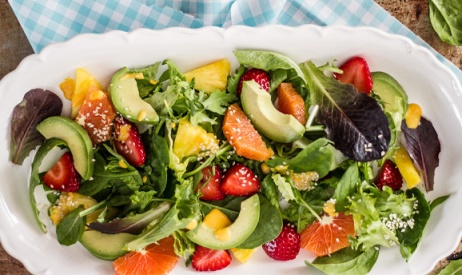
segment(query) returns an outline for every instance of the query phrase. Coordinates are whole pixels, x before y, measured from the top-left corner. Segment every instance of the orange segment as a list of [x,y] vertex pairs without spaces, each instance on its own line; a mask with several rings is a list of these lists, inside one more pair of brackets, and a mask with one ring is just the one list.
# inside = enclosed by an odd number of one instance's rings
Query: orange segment
[[352,215],[345,215],[344,213],[340,213],[334,217],[327,215],[323,215],[321,223],[318,219],[301,232],[301,247],[313,253],[317,256],[322,256],[329,255],[336,251],[349,246],[348,235],[355,236],[354,223]]
[[66,78],[59,86],[63,93],[66,99],[71,100],[74,92],[75,87],[75,83],[74,79],[70,78]]
[[280,112],[294,116],[302,125],[305,125],[307,121],[305,106],[305,102],[301,96],[292,85],[291,83],[282,83],[277,87],[278,105],[278,109]]
[[96,87],[90,86],[81,107],[78,112],[75,120],[85,128],[91,139],[93,144],[97,144],[109,140],[112,130],[113,121],[116,115],[115,109],[113,107],[107,94]]
[[225,114],[222,129],[224,134],[239,156],[245,157],[249,159],[260,161],[265,161],[272,157],[274,153],[272,149],[268,148],[260,135],[253,126],[241,108],[236,104],[231,104],[228,108]]
[[114,261],[113,264],[114,269],[117,275],[166,275],[172,270],[173,270],[178,261],[178,257],[174,251],[174,238],[171,236],[161,240],[157,243],[152,244],[148,246],[143,250],[130,252],[119,258]]

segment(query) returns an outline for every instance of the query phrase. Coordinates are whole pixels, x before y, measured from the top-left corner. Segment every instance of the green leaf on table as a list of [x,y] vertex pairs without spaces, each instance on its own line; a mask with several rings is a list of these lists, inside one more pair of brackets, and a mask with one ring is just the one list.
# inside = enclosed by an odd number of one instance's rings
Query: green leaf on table
[[431,24],[441,40],[451,45],[458,46],[462,46],[462,18],[461,14],[462,8],[462,1],[458,0],[429,0],[429,16]]
[[460,260],[450,261],[450,263],[437,274],[439,275],[457,275],[462,273],[462,259],[458,259]]

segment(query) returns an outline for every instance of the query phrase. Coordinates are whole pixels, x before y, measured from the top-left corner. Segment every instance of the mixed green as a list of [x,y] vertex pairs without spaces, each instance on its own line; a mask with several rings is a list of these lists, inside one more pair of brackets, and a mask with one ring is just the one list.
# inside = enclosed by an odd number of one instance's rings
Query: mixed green
[[[336,237],[348,245],[336,249],[326,248],[327,254],[313,251],[319,257],[306,264],[329,274],[366,274],[373,268],[382,247],[399,246],[402,257],[408,261],[417,248],[432,210],[448,197],[443,197],[429,203],[423,193],[433,191],[435,171],[439,164],[440,143],[432,123],[415,110],[419,105],[409,104],[406,93],[393,77],[383,72],[370,73],[364,59],[353,58],[340,67],[330,63],[318,67],[311,60],[298,65],[285,56],[274,52],[238,50],[234,53],[240,65],[233,74],[229,72],[229,62],[219,61],[217,66],[205,66],[186,74],[168,59],[140,69],[123,68],[114,75],[106,98],[115,109],[113,119],[107,119],[112,132],[104,141],[95,143],[95,122],[85,124],[86,114],[78,114],[72,119],[60,117],[63,102],[50,91],[31,90],[13,112],[10,155],[13,162],[20,164],[35,146],[40,145],[33,160],[30,181],[31,206],[43,231],[48,229],[39,218],[34,189],[43,185],[50,203],[49,215],[55,225],[58,242],[63,245],[72,245],[80,241],[93,255],[105,260],[114,260],[132,251],[137,251],[168,237],[174,237],[174,252],[199,271],[194,256],[201,247],[217,250],[244,249],[254,250],[262,246],[271,258],[287,260],[296,258],[299,248],[311,250],[307,240],[310,227],[335,224],[336,218],[351,219],[353,233]],[[70,152],[73,170],[68,177],[75,176],[69,186],[53,186],[50,172],[38,170],[46,156],[57,148]],[[244,113],[263,143],[263,159],[242,153],[226,128],[238,131],[244,139],[255,136],[245,134],[244,123],[229,124],[235,114],[233,108]],[[302,100],[303,120],[296,120],[278,109],[284,103],[278,92],[283,83],[291,86]],[[268,244],[284,236],[292,227],[299,239],[295,254],[287,258],[267,252]],[[217,209],[230,220],[226,227],[214,228],[203,218]],[[96,108],[83,102],[82,108]],[[244,180],[235,175],[240,172],[246,176]],[[276,247],[288,251],[290,247]]]

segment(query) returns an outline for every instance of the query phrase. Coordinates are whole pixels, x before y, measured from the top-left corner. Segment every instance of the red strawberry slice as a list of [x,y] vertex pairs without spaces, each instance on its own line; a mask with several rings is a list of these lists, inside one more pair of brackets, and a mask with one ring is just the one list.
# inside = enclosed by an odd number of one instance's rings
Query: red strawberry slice
[[277,238],[262,245],[263,249],[268,256],[276,260],[283,261],[291,260],[296,258],[299,253],[300,249],[300,236],[297,232],[296,228],[293,224],[285,222],[281,232]]
[[375,179],[375,183],[377,187],[381,190],[382,190],[383,186],[388,186],[394,190],[396,191],[400,189],[401,189],[403,183],[403,179],[401,174],[395,163],[394,164],[391,160],[387,159],[382,166],[377,175]]
[[202,195],[199,199],[206,201],[220,200],[225,198],[225,195],[220,188],[220,185],[222,177],[222,171],[219,166],[215,165],[216,166],[208,166],[202,169],[202,178],[199,184],[197,189]]
[[221,189],[225,194],[235,196],[248,196],[252,195],[256,193],[260,190],[260,183],[257,177],[250,168],[238,163],[229,168],[226,172],[222,181]]
[[198,245],[192,257],[191,263],[194,269],[198,271],[213,271],[220,270],[226,267],[231,263],[232,259],[230,253],[226,250],[215,250],[204,247]]
[[114,142],[117,152],[125,158],[131,165],[136,166],[140,166],[144,164],[146,160],[146,152],[139,133],[138,129],[135,124],[127,120],[121,116],[117,116],[115,120],[114,127]]
[[46,172],[42,178],[45,185],[54,190],[69,192],[75,192],[79,189],[80,185],[80,177],[73,164],[73,160],[70,152],[66,152],[61,157],[54,165],[50,170]]
[[343,72],[342,74],[334,73],[334,78],[342,83],[347,84],[352,84],[360,92],[364,93],[369,94],[373,87],[373,83],[368,64],[364,58],[356,56],[346,61],[340,68]]
[[256,82],[261,86],[264,90],[269,91],[270,85],[270,80],[269,75],[266,71],[259,69],[254,68],[247,70],[241,77],[239,81],[237,91],[237,95],[240,96],[242,89],[242,85],[244,81],[254,80]]

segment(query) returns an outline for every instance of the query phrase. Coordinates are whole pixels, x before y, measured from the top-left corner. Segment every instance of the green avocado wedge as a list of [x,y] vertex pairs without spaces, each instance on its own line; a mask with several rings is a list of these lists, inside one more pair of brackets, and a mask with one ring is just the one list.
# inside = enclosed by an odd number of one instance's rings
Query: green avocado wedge
[[105,260],[114,260],[128,252],[124,248],[127,243],[135,239],[137,235],[126,233],[107,234],[94,230],[86,230],[82,235],[80,239],[80,243],[92,254],[96,257]]
[[236,247],[246,240],[250,236],[257,226],[260,214],[260,201],[257,193],[241,202],[241,208],[238,216],[234,222],[230,225],[228,227],[229,238],[225,240],[221,240],[216,237],[214,230],[208,227],[202,223],[194,229],[186,233],[186,236],[195,243],[208,248],[220,250],[233,248]]
[[152,106],[140,97],[138,87],[135,78],[130,76],[128,68],[124,67],[114,74],[111,81],[109,90],[110,92],[111,100],[116,110],[125,118],[135,123],[157,124],[159,120],[159,116]]
[[243,82],[241,97],[242,106],[245,113],[257,130],[259,132],[268,138],[277,142],[286,143],[294,142],[302,137],[305,131],[305,126],[300,123],[296,118],[291,115],[282,113],[274,107],[270,94],[261,88],[254,80]]
[[396,113],[397,112],[404,115],[407,109],[408,101],[407,95],[406,93],[398,81],[388,74],[384,72],[372,72],[371,75],[373,82],[373,93],[379,96],[383,103],[385,111],[388,111],[392,113]]
[[83,179],[88,180],[93,174],[94,165],[93,160],[94,156],[92,143],[90,137],[81,125],[67,117],[59,116],[53,116],[44,120],[37,125],[37,130],[47,139],[56,138],[64,141],[71,152],[76,170],[80,174]]

